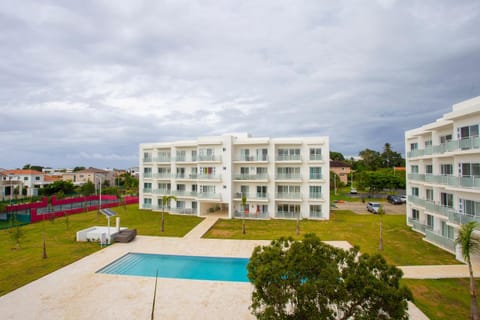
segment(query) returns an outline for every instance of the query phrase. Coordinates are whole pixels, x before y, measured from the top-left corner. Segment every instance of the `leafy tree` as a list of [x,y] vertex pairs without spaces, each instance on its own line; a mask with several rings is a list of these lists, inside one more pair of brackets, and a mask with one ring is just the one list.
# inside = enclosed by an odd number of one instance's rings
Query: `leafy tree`
[[43,195],[48,196],[59,193],[59,192],[63,192],[64,196],[66,194],[70,194],[74,193],[75,187],[71,181],[67,181],[59,180],[60,181],[56,181],[51,184],[46,185],[42,188],[40,190]]
[[82,185],[80,189],[81,194],[85,196],[87,196],[91,195],[95,193],[95,186],[92,181],[88,181]]
[[164,195],[162,198],[162,207],[161,224],[161,232],[164,232],[164,208],[169,204],[171,200],[175,200],[176,202],[177,198],[175,196],[171,195]]
[[477,226],[477,223],[473,221],[462,225],[458,232],[458,235],[455,242],[460,245],[462,251],[463,259],[467,262],[469,270],[470,280],[470,300],[471,318],[475,320],[479,319],[478,305],[477,302],[475,284],[475,279],[473,274],[473,270],[471,262],[471,256],[474,252],[478,251],[480,247],[480,243],[478,239],[474,237],[474,232]]
[[389,143],[385,143],[383,152],[380,157],[381,157],[381,166],[384,168],[389,168],[397,166],[405,166],[405,161],[402,157],[400,153],[396,152],[391,149],[391,145]]
[[375,171],[377,168],[381,167],[381,160],[380,153],[378,152],[367,148],[367,149],[364,150],[359,152],[359,156],[363,159],[358,161],[358,166],[360,167],[359,169]]
[[345,159],[342,153],[338,152],[330,151],[330,160],[340,160],[344,161]]
[[381,255],[359,254],[358,246],[347,251],[322,243],[315,234],[307,234],[301,242],[283,238],[273,241],[270,246],[256,247],[248,265],[248,276],[254,287],[250,309],[258,319],[408,319],[407,308],[407,301],[413,298],[407,287],[400,287],[399,282],[403,272],[394,266],[389,266]]
[[102,190],[102,194],[115,195],[118,199],[120,196],[120,191],[118,187],[107,187],[103,189]]
[[74,166],[73,172],[81,171],[87,169],[83,166],[76,166],[75,168]]
[[25,166],[24,164],[23,170],[33,170],[37,171],[42,172],[42,171],[44,167],[43,166],[27,164]]

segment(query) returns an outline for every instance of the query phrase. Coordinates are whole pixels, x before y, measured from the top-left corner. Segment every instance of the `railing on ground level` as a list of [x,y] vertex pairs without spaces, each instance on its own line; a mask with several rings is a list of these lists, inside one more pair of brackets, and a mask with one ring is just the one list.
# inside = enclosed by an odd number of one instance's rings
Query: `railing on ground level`
[[321,212],[310,212],[309,217],[312,218],[324,218]]
[[434,232],[428,229],[425,229],[425,238],[430,241],[453,252],[455,252],[455,242],[454,240],[437,233]]
[[269,217],[269,213],[267,212],[250,212],[246,213],[242,211],[234,211],[233,215],[235,218],[262,219],[268,219]]

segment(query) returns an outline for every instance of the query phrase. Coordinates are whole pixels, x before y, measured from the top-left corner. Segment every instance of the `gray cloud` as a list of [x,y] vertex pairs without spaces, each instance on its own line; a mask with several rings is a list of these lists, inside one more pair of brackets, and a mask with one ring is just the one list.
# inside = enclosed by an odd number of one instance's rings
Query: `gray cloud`
[[404,131],[435,120],[450,109],[452,104],[480,94],[480,43],[477,29],[480,18],[480,4],[476,1],[328,1],[301,1],[294,3],[283,1],[156,1],[121,2],[105,0],[78,2],[37,1],[3,2],[0,6],[0,147],[3,156],[0,167],[13,168],[29,163],[54,166],[91,165],[101,167],[127,167],[137,164],[138,143],[144,142],[192,139],[201,136],[246,131],[256,136],[303,136],[328,135],[333,149],[351,156],[366,148],[380,150],[385,142],[390,142],[395,150],[402,151]]

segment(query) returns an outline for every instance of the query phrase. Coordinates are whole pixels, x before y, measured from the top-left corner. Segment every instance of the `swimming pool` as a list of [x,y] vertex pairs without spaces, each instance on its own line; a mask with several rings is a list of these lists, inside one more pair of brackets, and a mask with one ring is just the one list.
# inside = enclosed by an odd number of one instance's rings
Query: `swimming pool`
[[207,257],[201,256],[191,256],[155,254],[135,253],[128,253],[96,272],[100,273],[126,275],[155,277],[158,270],[158,277],[169,278],[204,280],[223,281],[248,282],[247,271],[248,258]]

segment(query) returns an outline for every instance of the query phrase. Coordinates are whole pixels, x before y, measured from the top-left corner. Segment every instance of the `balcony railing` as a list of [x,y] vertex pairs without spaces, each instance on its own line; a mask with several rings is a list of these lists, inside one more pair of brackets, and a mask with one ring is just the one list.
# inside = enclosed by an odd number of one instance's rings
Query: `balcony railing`
[[426,229],[425,232],[425,238],[430,241],[453,252],[455,252],[455,246],[456,248],[455,240],[451,239],[440,234],[434,232],[430,230]]
[[147,172],[143,174],[144,178],[152,178],[152,173],[151,172]]
[[157,158],[152,159],[156,162],[171,162],[171,157],[155,157]]
[[173,195],[181,197],[181,196],[186,197],[195,197],[199,194],[198,193],[194,191],[178,190],[174,190],[172,193]]
[[310,154],[309,159],[311,161],[321,161],[322,159],[322,155],[320,154]]
[[159,179],[170,179],[172,177],[171,173],[167,172],[169,173],[155,173],[153,176],[154,178]]
[[143,193],[152,193],[152,188],[143,188]]
[[300,219],[302,216],[302,214],[298,212],[291,212],[279,211],[275,212],[275,218],[279,218],[296,219],[300,214]]
[[309,217],[312,218],[324,218],[321,212],[310,212]]
[[408,197],[408,201],[419,206],[425,207],[426,204],[425,203],[426,201],[416,196],[410,195]]
[[291,199],[300,200],[302,199],[301,194],[302,193],[290,192],[278,192],[280,193],[276,193],[276,199]]
[[299,174],[293,174],[277,173],[275,178],[277,179],[275,180],[301,180],[301,175]]
[[268,174],[251,174],[253,175],[247,174],[239,174],[234,176],[234,180],[267,180],[268,178]]
[[444,185],[454,187],[463,187],[467,188],[480,189],[480,177],[474,176],[465,176],[441,175],[425,175],[425,182]]
[[309,175],[309,179],[312,180],[321,180],[323,178],[321,173],[312,173]]
[[301,156],[299,155],[278,155],[277,154],[276,161],[301,161]]
[[452,208],[437,204],[436,204],[433,202],[429,201],[425,201],[425,206],[426,210],[432,213],[436,213],[441,215],[447,217],[449,216],[449,212],[453,209]]
[[408,173],[408,179],[418,181],[425,181],[425,175],[423,174],[414,173],[410,173],[409,175]]
[[268,161],[268,155],[254,156],[243,156],[241,155],[239,159],[237,161],[253,162],[257,162]]
[[419,222],[415,220],[409,220],[412,225],[414,230],[421,231],[419,232],[425,233],[425,230],[428,230],[433,229],[430,226],[422,224]]
[[218,180],[222,177],[220,175],[212,174],[198,174],[196,177],[196,179],[205,180]]
[[250,212],[246,213],[243,211],[241,211],[235,210],[233,215],[235,218],[239,218],[258,219],[268,219],[270,215],[269,214],[268,212]]
[[208,162],[212,162],[221,161],[221,156],[209,155],[200,155],[197,157],[198,161]]
[[310,192],[309,195],[309,199],[313,199],[320,200],[322,199],[322,193],[318,192]]
[[407,152],[407,156],[408,158],[424,156],[425,155],[431,155],[442,154],[448,152],[452,152],[465,150],[478,149],[480,148],[480,137],[469,137],[463,139],[457,140],[453,140],[448,142],[423,149],[418,149]]
[[471,215],[457,212],[453,210],[451,210],[448,215],[449,219],[449,222],[452,222],[456,224],[461,225],[472,221],[476,222],[480,222],[480,216]]
[[209,199],[220,200],[221,198],[221,194],[217,193],[209,192],[198,192],[197,195],[198,198],[205,199]]
[[146,163],[153,162],[153,158],[151,157],[145,157],[144,159],[143,157],[143,162]]
[[[268,200],[268,194],[266,193],[249,193],[246,195],[247,199],[248,200]],[[240,192],[238,192],[234,194],[234,198],[237,199],[241,199],[242,197],[242,193]]]
[[176,162],[186,162],[186,156],[177,156],[179,157],[175,157],[174,160]]

